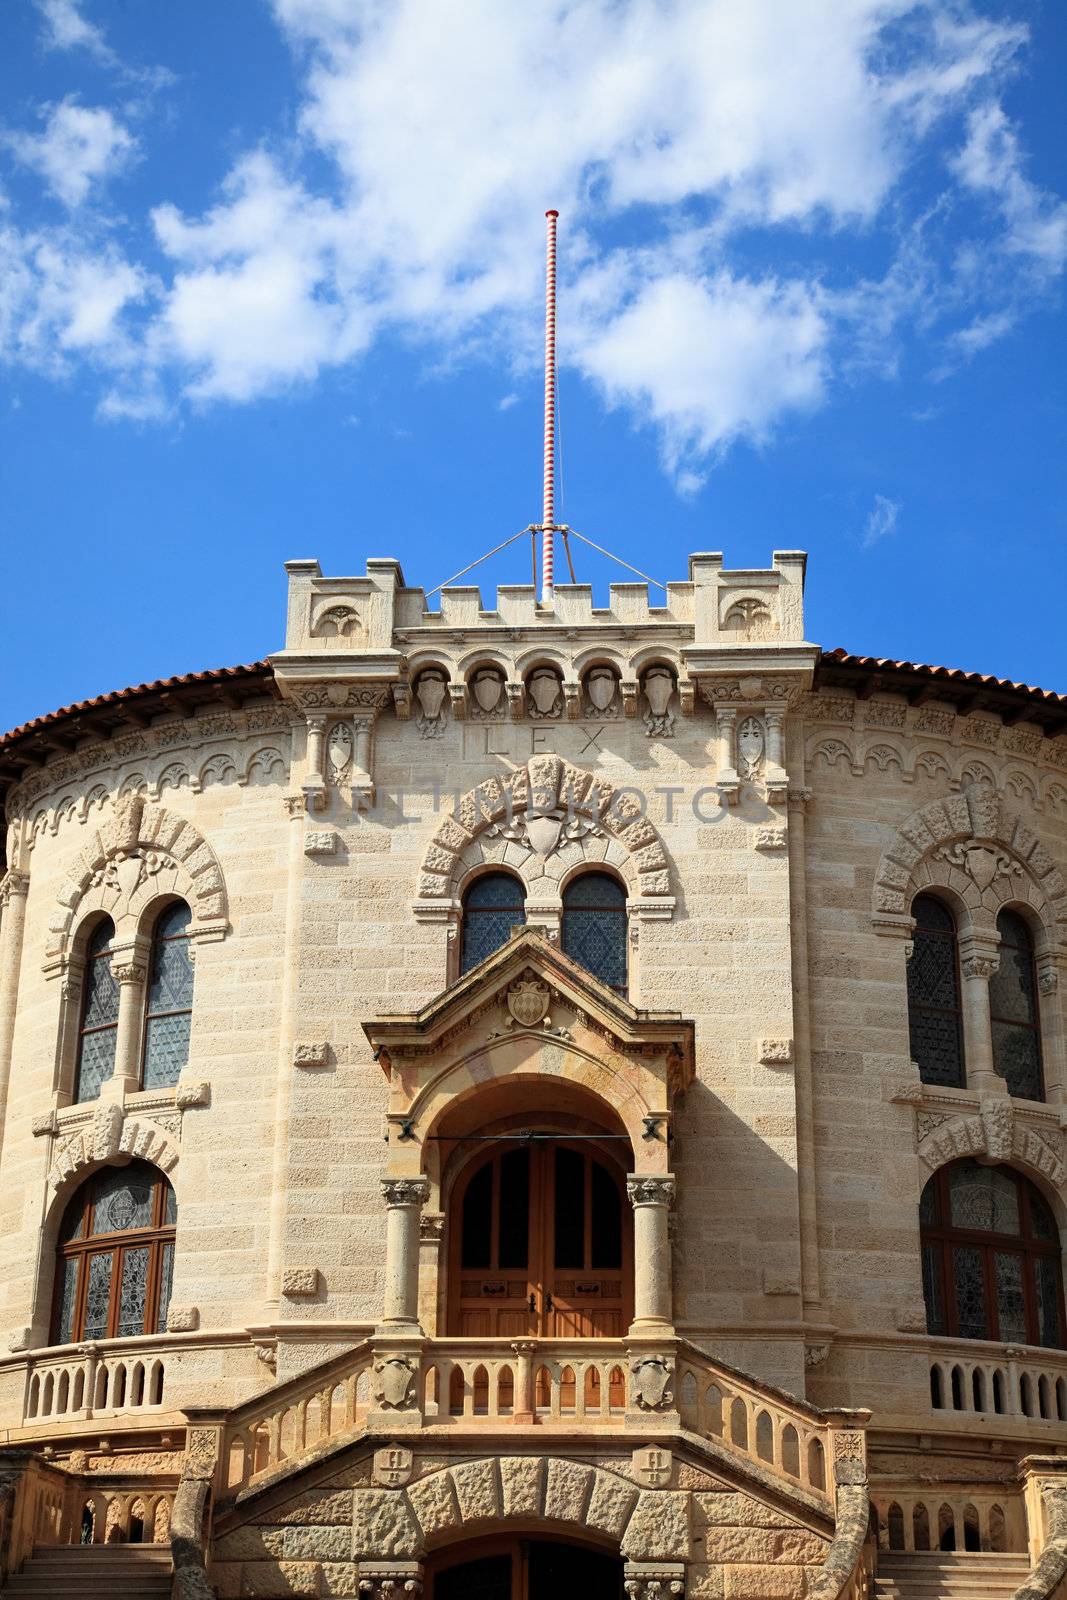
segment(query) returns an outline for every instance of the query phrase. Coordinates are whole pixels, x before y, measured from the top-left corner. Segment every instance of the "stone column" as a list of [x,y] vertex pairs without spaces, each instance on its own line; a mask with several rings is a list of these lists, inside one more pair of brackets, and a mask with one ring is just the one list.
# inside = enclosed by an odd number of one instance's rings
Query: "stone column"
[[119,1000],[114,1071],[112,1077],[102,1088],[102,1097],[122,1099],[126,1093],[136,1092],[140,1087],[141,1053],[144,1023],[145,989],[148,973],[148,947],[146,941],[138,939],[129,945],[114,948],[110,962],[111,972],[119,987]]
[[27,874],[11,868],[0,879],[0,1148],[2,1146],[20,970],[29,880]]
[[418,1278],[421,1210],[429,1195],[429,1182],[423,1177],[381,1179],[381,1189],[387,1206],[385,1284],[381,1330],[388,1332],[419,1333],[418,1306]]
[[736,767],[735,745],[737,712],[735,707],[714,703],[718,738],[718,769],[716,781],[718,786],[729,791],[736,791],[740,785]]
[[971,934],[960,939],[960,964],[962,983],[966,1086],[981,1097],[1007,1093],[1004,1081],[995,1072],[989,996],[989,980],[999,967],[998,941],[996,937]]
[[780,703],[764,707],[764,717],[767,734],[766,761],[769,767],[780,770],[784,768],[784,731],[785,709]]
[[325,713],[306,713],[307,731],[307,770],[302,787],[310,811],[325,805],[326,787],[324,772],[325,752],[325,738],[327,718]]
[[634,1320],[629,1331],[630,1336],[673,1334],[673,1307],[671,1259],[668,1232],[668,1214],[675,1195],[675,1179],[671,1174],[655,1176],[630,1174],[627,1179],[627,1191],[634,1208]]

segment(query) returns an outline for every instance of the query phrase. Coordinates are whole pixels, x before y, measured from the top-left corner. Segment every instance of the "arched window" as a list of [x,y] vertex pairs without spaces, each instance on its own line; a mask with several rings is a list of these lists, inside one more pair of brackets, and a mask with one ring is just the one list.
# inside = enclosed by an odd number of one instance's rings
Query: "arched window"
[[988,983],[995,1069],[1003,1078],[1011,1095],[1040,1100],[1044,1098],[1042,1063],[1033,939],[1024,918],[1012,911],[1002,909],[997,918],[997,930],[1000,936],[999,967]]
[[188,1059],[193,988],[193,968],[190,951],[189,931],[191,912],[185,903],[179,901],[165,908],[157,919],[153,932],[142,1063],[142,1086],[146,1089],[174,1086]]
[[157,1169],[140,1160],[119,1168],[103,1168],[80,1187],[66,1209],[60,1229],[52,1342],[59,1345],[81,1340],[140,1335],[165,1331],[173,1273],[176,1203],[171,1185]]
[[465,974],[509,940],[512,926],[525,923],[525,889],[520,880],[507,873],[491,873],[478,878],[470,887],[464,897],[461,967],[461,973]]
[[588,871],[572,879],[563,893],[562,944],[563,951],[608,986],[624,994],[627,986],[627,931],[626,892],[617,880],[608,873]]
[[86,951],[86,965],[83,985],[75,1086],[75,1101],[82,1102],[98,1098],[103,1084],[114,1072],[120,987],[112,974],[110,963],[114,924],[106,917],[93,929]]
[[941,1169],[927,1182],[920,1204],[924,1293],[929,1333],[1056,1347],[1063,1346],[1064,1319],[1059,1234],[1050,1208],[1030,1182],[1010,1168],[987,1166],[968,1158]]
[[911,908],[915,923],[912,955],[907,964],[907,987],[911,1057],[919,1066],[922,1082],[943,1086],[965,1087],[965,1076],[957,934],[954,918],[947,906],[933,895],[922,894],[915,898]]

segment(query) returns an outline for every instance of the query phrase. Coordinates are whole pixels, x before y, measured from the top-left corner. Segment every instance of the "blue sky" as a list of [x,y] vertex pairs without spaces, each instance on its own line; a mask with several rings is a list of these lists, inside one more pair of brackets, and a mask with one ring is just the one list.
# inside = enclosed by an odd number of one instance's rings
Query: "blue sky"
[[[285,558],[316,555],[329,573],[360,571],[365,555],[398,555],[409,580],[430,586],[540,515],[543,209],[560,207],[562,519],[660,579],[684,577],[689,550],[723,549],[730,566],[765,565],[775,547],[809,550],[808,635],[824,646],[950,664],[1065,689],[1062,611],[1065,485],[1063,285],[1067,232],[1063,83],[1067,74],[1067,11],[1053,0],[522,0],[3,0],[0,9],[0,479],[5,555],[0,726],[132,682],[256,658],[281,645]],[[523,544],[482,569],[483,594],[529,573]],[[578,578],[603,588],[614,572],[579,545]]]

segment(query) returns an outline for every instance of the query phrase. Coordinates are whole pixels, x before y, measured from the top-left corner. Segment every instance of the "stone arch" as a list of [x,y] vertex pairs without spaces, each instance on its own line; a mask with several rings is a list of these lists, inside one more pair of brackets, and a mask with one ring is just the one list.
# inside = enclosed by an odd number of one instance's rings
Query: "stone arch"
[[919,1158],[927,1175],[958,1159],[974,1156],[1015,1166],[1044,1186],[1060,1191],[1067,1176],[1062,1155],[1062,1141],[1058,1133],[1050,1130],[1047,1136],[1021,1120],[1007,1096],[984,1101],[978,1113],[945,1116],[925,1114],[920,1117]]
[[134,928],[147,904],[169,894],[187,901],[192,913],[192,935],[222,937],[228,930],[226,888],[219,860],[195,825],[136,794],[124,797],[76,858],[58,894],[58,906],[49,928],[48,959],[53,960],[68,955],[72,928],[94,909],[106,912],[115,922],[117,939]]
[[690,1554],[687,1495],[665,1491],[648,1491],[602,1467],[556,1457],[504,1455],[467,1461],[424,1476],[402,1490],[356,1490],[353,1553],[357,1560],[391,1557],[416,1561],[427,1552],[477,1532],[533,1524],[547,1532],[556,1530],[609,1545],[632,1559],[686,1561]]
[[126,1115],[120,1105],[113,1103],[99,1106],[87,1122],[66,1133],[60,1129],[48,1182],[54,1196],[53,1206],[61,1210],[78,1184],[102,1166],[123,1155],[148,1161],[169,1176],[178,1164],[180,1152],[177,1142],[169,1131],[147,1117]]
[[1067,927],[1067,881],[1039,840],[1021,821],[1006,810],[999,796],[975,788],[933,802],[910,814],[881,858],[873,895],[872,916],[877,931],[897,930],[910,916],[911,899],[924,888],[940,886],[954,890],[966,906],[973,927],[993,931],[997,912],[1007,902],[1021,902],[1031,906],[1046,928]]
[[544,1078],[580,1090],[593,1104],[602,1106],[604,1124],[612,1126],[615,1118],[629,1136],[635,1162],[640,1155],[647,1119],[656,1109],[636,1085],[624,1059],[607,1049],[597,1057],[573,1044],[549,1044],[547,1057],[541,1041],[503,1038],[475,1047],[469,1055],[448,1063],[417,1092],[407,1112],[414,1135],[427,1149],[441,1119],[452,1114],[469,1100],[485,1105],[487,1088],[511,1082]]
[[[657,900],[670,915],[672,881],[666,853],[657,830],[642,814],[642,805],[632,790],[618,789],[596,774],[579,769],[557,755],[533,756],[526,766],[503,778],[490,778],[461,797],[452,815],[440,825],[424,856],[418,878],[418,901],[457,901],[468,876],[485,865],[507,864],[520,876],[529,894],[542,899],[546,891],[555,899],[559,880],[567,869],[583,860],[614,866],[625,880],[630,898]],[[536,849],[528,830],[528,819],[536,818],[540,825]]]

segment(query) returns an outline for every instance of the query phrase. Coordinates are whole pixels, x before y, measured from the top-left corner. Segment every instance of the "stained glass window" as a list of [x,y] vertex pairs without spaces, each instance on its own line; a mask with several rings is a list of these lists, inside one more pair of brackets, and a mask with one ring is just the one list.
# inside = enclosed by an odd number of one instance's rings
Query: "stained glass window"
[[82,1185],[69,1204],[60,1225],[53,1332],[53,1343],[132,1336],[164,1331],[171,1290],[176,1217],[173,1190],[164,1176],[144,1161],[134,1161],[123,1167],[105,1167]]
[[188,930],[191,922],[191,911],[183,902],[177,902],[164,910],[156,922],[153,936],[150,977],[147,999],[142,1078],[143,1087],[148,1089],[173,1086],[188,1060],[193,990],[193,971]]
[[1027,923],[1016,913],[1004,910],[997,916],[997,928],[1000,938],[998,971],[989,980],[989,995],[995,1069],[1004,1079],[1010,1094],[1041,1101],[1044,1097],[1033,941]]
[[94,929],[87,945],[76,1075],[75,1100],[80,1103],[98,1098],[102,1084],[112,1076],[114,1069],[120,987],[111,972],[110,960],[114,926],[106,917]]
[[919,895],[911,905],[916,924],[913,939],[913,952],[906,966],[911,1057],[918,1065],[922,1082],[943,1086],[964,1087],[965,1077],[956,924],[949,907],[932,895]]
[[513,925],[525,923],[525,889],[521,881],[506,873],[491,873],[476,879],[464,896],[461,974],[467,973],[508,941]]
[[1057,1347],[1063,1344],[1063,1298],[1059,1240],[1052,1211],[1033,1185],[1011,1168],[984,1166],[969,1158],[939,1170],[925,1187],[920,1206],[923,1259],[923,1283],[929,1333]]
[[625,992],[627,983],[627,919],[625,890],[610,873],[588,872],[580,875],[570,882],[563,894],[562,945],[564,952],[608,986],[620,992]]

